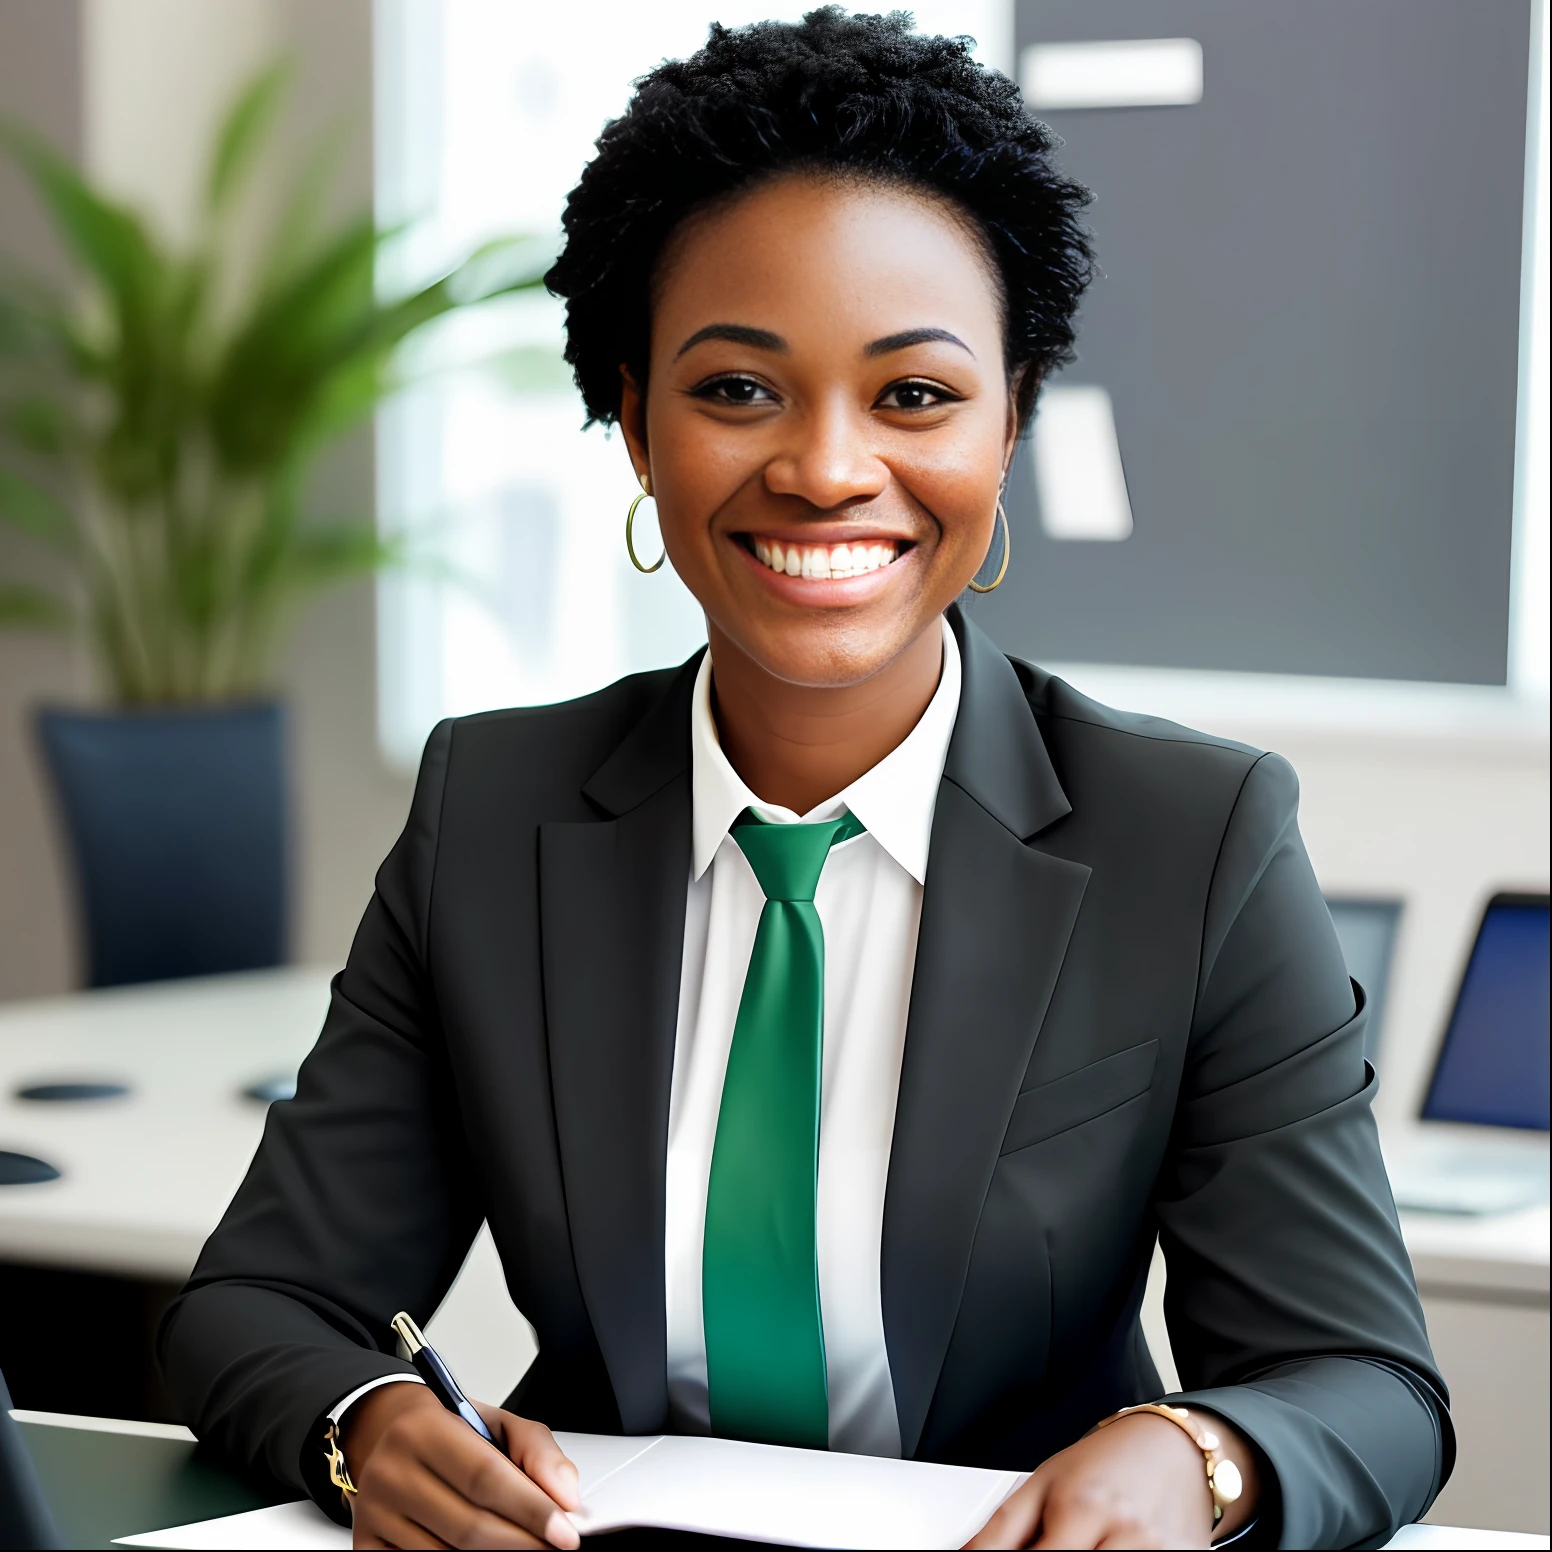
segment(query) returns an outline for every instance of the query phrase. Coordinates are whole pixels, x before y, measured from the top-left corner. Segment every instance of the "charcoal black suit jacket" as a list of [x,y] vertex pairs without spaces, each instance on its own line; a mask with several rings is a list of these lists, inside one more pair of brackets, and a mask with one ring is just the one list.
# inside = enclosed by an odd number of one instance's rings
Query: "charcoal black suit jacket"
[[[1030,1469],[1115,1408],[1160,1396],[1138,1313],[1155,1238],[1168,1256],[1167,1314],[1185,1399],[1231,1418],[1271,1467],[1258,1538],[1298,1547],[1375,1544],[1426,1509],[1450,1469],[1453,1436],[1376,1140],[1361,991],[1352,985],[1296,827],[1297,780],[1281,758],[1093,703],[1056,678],[1006,657],[954,609],[963,662],[962,700],[937,800],[889,1172],[882,1247],[883,1320],[904,1453],[918,1458]],[[696,661],[562,704],[444,722],[430,738],[406,830],[386,861],[294,1100],[272,1106],[254,1164],[161,1332],[165,1374],[189,1424],[238,1462],[329,1500],[319,1418],[357,1384],[399,1368],[387,1322],[399,1308],[429,1318],[487,1218],[516,1304],[536,1327],[540,1354],[507,1405],[560,1429],[667,1432],[664,1268],[665,1150],[691,840],[690,708]]]

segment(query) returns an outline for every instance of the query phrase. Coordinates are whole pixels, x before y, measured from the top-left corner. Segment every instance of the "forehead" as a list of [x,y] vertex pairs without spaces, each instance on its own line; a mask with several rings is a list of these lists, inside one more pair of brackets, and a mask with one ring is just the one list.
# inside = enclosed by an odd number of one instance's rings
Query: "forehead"
[[1001,339],[1002,295],[992,258],[969,218],[944,199],[907,187],[794,173],[689,218],[673,236],[660,261],[653,289],[653,342],[677,349],[678,341],[710,321],[747,324],[777,331],[798,346],[805,340],[850,343],[925,324],[949,328],[980,349]]

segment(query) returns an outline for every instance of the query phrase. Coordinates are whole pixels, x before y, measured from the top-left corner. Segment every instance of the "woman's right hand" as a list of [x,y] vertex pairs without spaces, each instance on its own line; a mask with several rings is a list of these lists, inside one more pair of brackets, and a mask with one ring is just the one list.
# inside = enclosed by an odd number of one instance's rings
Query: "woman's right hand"
[[580,1508],[577,1472],[544,1425],[483,1404],[475,1403],[502,1450],[498,1453],[457,1416],[444,1409],[425,1386],[407,1383],[379,1386],[353,1405],[343,1421],[342,1451],[357,1492],[351,1499],[354,1548],[578,1548],[581,1539],[563,1511]]

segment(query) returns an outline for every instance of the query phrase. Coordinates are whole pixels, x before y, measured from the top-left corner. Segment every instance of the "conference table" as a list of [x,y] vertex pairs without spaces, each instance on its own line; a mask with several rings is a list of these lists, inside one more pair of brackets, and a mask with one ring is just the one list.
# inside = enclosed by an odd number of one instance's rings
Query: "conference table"
[[[240,1180],[262,1131],[266,1106],[243,1091],[266,1080],[290,1078],[315,1039],[328,1000],[329,970],[294,968],[84,993],[0,1007],[0,1149],[39,1157],[59,1170],[58,1178],[0,1188],[0,1262],[173,1282],[184,1278]],[[1442,1369],[1452,1389],[1462,1449],[1456,1475],[1429,1519],[1540,1533],[1547,1530],[1549,1215],[1546,1205],[1494,1218],[1460,1219],[1404,1214],[1403,1225]],[[427,1328],[472,1393],[498,1399],[514,1384],[534,1352],[531,1329],[510,1303],[489,1236],[482,1231],[454,1288]],[[21,1090],[82,1082],[121,1086],[117,1096],[61,1102],[18,1097]],[[1172,1372],[1156,1286],[1149,1295],[1148,1337],[1164,1373]],[[160,1442],[192,1448],[181,1432]]]

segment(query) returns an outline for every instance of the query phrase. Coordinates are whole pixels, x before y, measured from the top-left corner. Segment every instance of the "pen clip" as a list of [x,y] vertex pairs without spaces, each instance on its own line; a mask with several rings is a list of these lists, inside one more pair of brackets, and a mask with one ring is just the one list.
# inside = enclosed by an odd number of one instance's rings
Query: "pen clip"
[[417,1353],[427,1346],[426,1338],[418,1326],[407,1312],[401,1311],[392,1318],[390,1325],[405,1350],[405,1357],[412,1362]]

